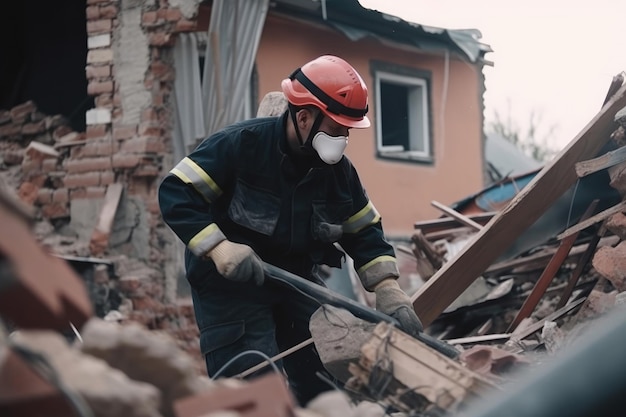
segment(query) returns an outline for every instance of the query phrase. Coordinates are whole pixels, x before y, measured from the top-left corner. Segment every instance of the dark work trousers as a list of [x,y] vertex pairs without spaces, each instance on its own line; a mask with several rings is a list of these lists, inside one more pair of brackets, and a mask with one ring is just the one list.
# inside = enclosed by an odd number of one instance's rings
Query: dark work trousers
[[[219,276],[208,278],[191,290],[197,323],[200,330],[200,347],[205,358],[209,376],[215,375],[218,371],[222,370],[217,377],[234,376],[265,360],[258,354],[245,354],[223,370],[224,365],[238,354],[248,351],[259,351],[270,357],[288,349],[310,338],[309,321],[312,314],[320,307],[319,303],[293,289],[266,280],[265,284],[259,287],[252,283],[231,282]],[[312,399],[322,392],[334,389],[331,385],[319,378],[315,373],[319,372],[328,377],[313,344],[287,356],[276,364],[286,372],[291,390],[298,402],[303,407]],[[249,377],[273,371],[272,366],[268,366]]]

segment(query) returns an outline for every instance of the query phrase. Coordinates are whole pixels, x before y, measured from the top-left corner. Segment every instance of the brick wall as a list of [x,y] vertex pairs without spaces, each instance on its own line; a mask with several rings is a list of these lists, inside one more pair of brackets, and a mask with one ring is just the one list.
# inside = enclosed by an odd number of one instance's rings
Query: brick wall
[[[59,237],[61,230],[70,220],[72,201],[79,199],[103,200],[109,184],[122,183],[127,196],[140,199],[145,203],[148,218],[150,257],[145,262],[148,268],[128,270],[122,266],[110,281],[125,299],[122,305],[125,320],[138,321],[149,328],[166,330],[194,357],[199,358],[198,335],[190,300],[167,300],[163,272],[167,259],[163,252],[164,226],[157,202],[157,185],[164,172],[163,162],[171,152],[170,138],[172,126],[170,99],[174,80],[174,71],[168,56],[178,32],[195,30],[197,22],[185,18],[179,9],[170,7],[164,0],[146,2],[141,8],[141,30],[146,36],[150,61],[140,89],[149,96],[149,104],[143,109],[124,109],[118,76],[120,63],[115,61],[124,45],[117,43],[123,14],[122,3],[116,0],[86,0],[88,48],[85,72],[88,83],[87,93],[94,98],[94,108],[86,112],[86,130],[74,133],[62,116],[46,115],[39,112],[35,103],[30,101],[10,109],[0,110],[0,150],[2,154],[0,177],[18,192],[20,198],[33,207],[39,223],[52,224],[55,229],[44,235],[39,231],[39,238],[56,235],[55,239],[42,240],[60,254],[78,256],[94,256],[89,250],[89,242],[74,241],[68,236]],[[96,256],[114,259],[117,266],[136,262],[106,251]],[[127,123],[124,111],[140,111],[135,123]],[[204,369],[201,360],[198,369]]]

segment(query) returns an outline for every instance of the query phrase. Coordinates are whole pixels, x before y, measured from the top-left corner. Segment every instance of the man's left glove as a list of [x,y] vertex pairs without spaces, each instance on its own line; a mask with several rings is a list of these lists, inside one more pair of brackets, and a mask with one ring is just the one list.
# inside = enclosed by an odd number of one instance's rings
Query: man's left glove
[[382,281],[373,288],[376,295],[376,310],[395,318],[399,323],[402,330],[415,338],[423,329],[423,325],[415,312],[409,296],[401,289],[395,278],[389,278]]

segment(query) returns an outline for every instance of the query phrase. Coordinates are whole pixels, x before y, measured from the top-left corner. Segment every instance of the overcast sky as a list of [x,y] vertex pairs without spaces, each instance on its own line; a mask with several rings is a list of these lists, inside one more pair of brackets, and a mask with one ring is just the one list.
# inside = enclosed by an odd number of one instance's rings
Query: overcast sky
[[493,120],[495,110],[502,116],[511,115],[514,124],[520,128],[527,127],[530,114],[534,113],[539,119],[536,125],[540,131],[540,136],[547,136],[550,129],[554,128],[549,145],[559,150],[568,144],[599,111],[613,77],[626,69],[626,0],[569,1],[561,0],[527,0],[523,2],[491,0],[359,0],[363,6],[391,14],[416,23],[450,29],[476,28],[482,33],[481,41],[491,46],[494,51],[486,55],[486,59],[494,63],[494,67],[484,67],[487,90],[485,97],[485,117],[488,123]]

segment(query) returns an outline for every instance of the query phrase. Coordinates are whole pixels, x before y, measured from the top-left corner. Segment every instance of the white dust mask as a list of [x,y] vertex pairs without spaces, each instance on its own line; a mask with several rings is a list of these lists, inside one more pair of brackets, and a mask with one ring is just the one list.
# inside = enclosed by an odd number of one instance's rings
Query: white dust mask
[[312,146],[317,152],[321,160],[327,164],[332,165],[337,163],[341,160],[344,151],[347,146],[348,140],[347,136],[331,136],[322,131],[315,134],[312,140]]

